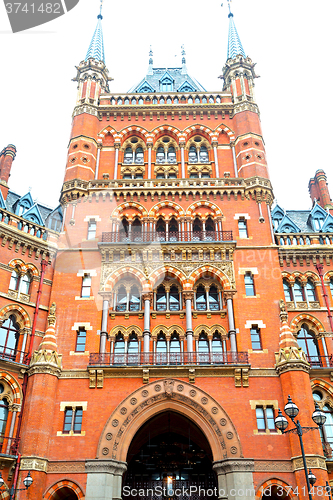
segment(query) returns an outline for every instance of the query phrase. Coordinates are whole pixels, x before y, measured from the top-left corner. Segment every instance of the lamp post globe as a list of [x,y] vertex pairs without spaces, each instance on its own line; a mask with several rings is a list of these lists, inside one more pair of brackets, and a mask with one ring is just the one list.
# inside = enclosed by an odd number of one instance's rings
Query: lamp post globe
[[312,469],[309,469],[308,474],[308,478],[311,485],[312,486],[314,485],[317,479],[316,477],[311,470]]
[[29,471],[26,477],[23,481],[24,486],[28,489],[31,485],[33,481],[33,479],[30,474],[30,471]]
[[326,420],[326,416],[324,412],[320,409],[317,403],[315,403],[315,410],[312,415],[312,418],[315,423],[320,427],[321,427],[325,424]]
[[296,404],[292,402],[290,395],[288,397],[288,401],[284,408],[284,411],[288,417],[289,417],[293,420],[298,414],[299,413],[299,409]]
[[275,425],[277,429],[283,432],[288,426],[288,422],[286,418],[283,415],[281,411],[279,408],[278,415],[275,419]]
[[0,471],[0,488],[4,485],[4,481],[2,477],[2,473]]

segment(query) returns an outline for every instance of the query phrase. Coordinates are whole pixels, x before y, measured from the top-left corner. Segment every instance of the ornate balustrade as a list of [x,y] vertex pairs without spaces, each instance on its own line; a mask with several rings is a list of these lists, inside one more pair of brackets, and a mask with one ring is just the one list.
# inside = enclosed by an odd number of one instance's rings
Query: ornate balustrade
[[174,232],[168,232],[170,233],[153,231],[144,232],[133,231],[127,234],[123,232],[102,232],[102,243],[143,243],[160,242],[162,243],[167,242],[171,243],[176,242],[218,242],[233,241],[233,235],[232,231],[202,231],[198,232],[194,231]]
[[28,363],[27,353],[16,349],[10,348],[6,346],[0,346],[0,361],[6,361],[18,363],[27,365]]
[[0,210],[0,222],[4,223],[10,226],[12,226],[23,232],[44,240],[45,241],[47,240],[47,236],[48,232],[46,228],[42,226],[36,224],[21,217],[4,210]]
[[316,356],[307,356],[307,359],[312,368],[322,368],[333,367],[333,355],[324,356],[320,355]]
[[186,352],[182,353],[165,353],[151,352],[147,353],[126,354],[108,353],[90,353],[89,366],[141,366],[143,365],[158,366],[209,365],[224,365],[247,364],[249,363],[248,353],[243,352],[205,353],[196,352],[190,353]]

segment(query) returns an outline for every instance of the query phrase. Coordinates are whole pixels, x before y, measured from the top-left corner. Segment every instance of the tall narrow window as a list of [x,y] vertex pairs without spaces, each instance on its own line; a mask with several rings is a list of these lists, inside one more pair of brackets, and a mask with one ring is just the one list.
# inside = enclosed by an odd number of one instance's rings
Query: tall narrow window
[[79,327],[79,329],[77,332],[76,345],[75,352],[85,352],[86,340],[86,329],[83,327]]
[[83,410],[84,409],[77,407],[74,414],[73,431],[75,433],[81,433],[82,424]]
[[125,341],[123,335],[120,333],[118,333],[115,340],[114,349],[114,364],[122,364],[124,363],[125,345]]
[[133,286],[131,289],[130,293],[130,297],[129,310],[132,311],[138,311],[141,309],[141,305],[140,294],[137,286]]
[[163,285],[162,285],[158,287],[156,294],[156,310],[159,311],[166,311],[167,307],[166,293],[165,289]]
[[72,408],[66,408],[64,414],[64,418],[63,433],[67,433],[69,434],[72,428],[73,410]]
[[304,301],[304,291],[301,283],[299,282],[301,281],[296,280],[293,288],[294,290],[294,295],[296,302],[300,302]]
[[255,350],[262,350],[261,337],[260,329],[259,329],[257,325],[252,325],[251,330],[250,328],[251,340],[252,349]]
[[18,269],[14,269],[11,275],[11,277],[9,287],[10,290],[18,290],[20,278],[20,275]]
[[131,147],[127,147],[125,151],[124,158],[124,163],[128,164],[132,164],[133,160],[133,154],[132,149]]
[[242,238],[248,238],[247,222],[246,219],[242,218],[238,220],[239,237]]
[[140,164],[142,164],[144,161],[144,154],[143,149],[142,147],[138,147],[135,152],[135,163]]
[[316,297],[315,285],[314,284],[312,281],[308,281],[306,287],[306,288],[308,299],[310,302],[314,302],[317,300]]
[[172,311],[179,311],[180,309],[179,291],[177,287],[173,285],[174,286],[171,286],[169,294],[169,310]]
[[287,302],[292,302],[293,300],[292,290],[288,281],[287,280],[283,280],[283,287],[284,291],[285,299]]
[[220,309],[219,298],[219,293],[216,286],[214,285],[212,285],[209,290],[209,309],[212,311],[216,311]]
[[198,359],[200,364],[205,364],[209,363],[209,342],[206,334],[204,331],[200,334],[198,342],[198,354],[197,352]]
[[1,446],[3,442],[3,436],[5,436],[6,427],[8,416],[8,407],[9,405],[6,399],[2,399],[1,401],[0,399],[0,451],[4,453],[5,451],[1,449]]
[[82,426],[83,408],[79,407],[73,408],[67,407],[64,412],[64,416],[63,433],[66,434],[80,434]]
[[333,300],[333,278],[331,278],[330,281],[330,289],[332,298]]
[[197,163],[198,161],[198,159],[197,150],[195,146],[191,146],[189,150],[189,162],[192,163]]
[[88,274],[84,274],[82,281],[81,296],[82,298],[86,298],[90,297],[91,287],[91,276]]
[[201,146],[199,155],[200,157],[200,162],[207,163],[208,163],[209,159],[207,147],[203,145],[204,146]]
[[271,431],[275,431],[274,412],[273,408],[271,407],[265,407],[259,406],[257,407],[256,408],[256,412],[257,428],[259,432],[264,432],[267,430]]
[[201,285],[199,285],[196,291],[196,309],[199,311],[206,311],[207,309],[207,304],[206,293],[205,288]]
[[0,329],[0,353],[4,355],[10,359],[12,359],[12,356],[15,356],[15,351],[16,351],[19,338],[19,325],[17,324],[15,316],[11,315],[8,319],[4,321]]
[[30,273],[28,271],[28,273],[22,276],[20,283],[19,289],[20,293],[28,295],[30,293],[30,289],[32,278]]
[[255,296],[255,292],[254,281],[253,277],[251,273],[246,273],[244,277],[245,285],[246,296]]
[[97,225],[95,220],[90,220],[88,226],[88,230],[87,239],[90,240],[94,239],[96,236],[96,231]]
[[321,367],[321,359],[319,356],[319,352],[317,340],[315,337],[314,332],[310,331],[309,330],[306,324],[303,324],[299,332],[297,337],[297,341],[298,345],[302,348],[306,355],[309,362],[312,367]]

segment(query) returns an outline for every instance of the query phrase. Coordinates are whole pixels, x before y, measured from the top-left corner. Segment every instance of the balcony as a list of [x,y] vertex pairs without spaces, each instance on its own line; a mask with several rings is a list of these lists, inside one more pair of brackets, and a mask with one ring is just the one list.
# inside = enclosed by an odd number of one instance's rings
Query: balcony
[[16,349],[10,348],[6,346],[0,346],[0,361],[6,361],[27,365],[29,364],[28,360],[28,356],[26,352],[20,351]]
[[103,353],[91,353],[89,359],[89,366],[94,367],[107,367],[112,366],[116,367],[123,366],[175,366],[194,365],[198,366],[211,365],[228,365],[249,364],[248,353],[243,352],[205,353],[196,352],[190,353],[156,353],[150,352],[148,353],[125,354]]
[[194,232],[196,231],[173,232],[146,232],[132,231],[131,233],[119,232],[102,232],[102,243],[146,243],[159,242],[163,243],[167,242],[171,243],[176,242],[220,242],[233,241],[233,235],[232,231],[202,231]]
[[10,437],[4,436],[0,434],[0,459],[1,461],[5,461],[9,460],[10,461],[16,458],[17,454],[18,446],[19,442],[19,438]]
[[307,356],[307,359],[312,369],[313,368],[329,368],[333,367],[333,355],[324,356],[320,355],[316,356]]

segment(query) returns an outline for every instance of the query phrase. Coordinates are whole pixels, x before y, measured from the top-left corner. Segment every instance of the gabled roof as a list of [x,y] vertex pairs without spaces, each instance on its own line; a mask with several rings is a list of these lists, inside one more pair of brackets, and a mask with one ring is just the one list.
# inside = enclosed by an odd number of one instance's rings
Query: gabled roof
[[328,214],[324,223],[321,230],[323,232],[333,232],[333,216],[330,214]]
[[32,207],[34,203],[30,191],[23,196],[21,197],[17,196],[17,198],[15,202],[13,203],[12,207],[15,214],[19,214],[19,207],[22,205],[28,208]]
[[173,82],[173,87],[172,92],[186,92],[181,88],[186,81],[191,90],[189,91],[201,91],[206,92],[205,88],[200,84],[193,78],[186,73],[184,75],[182,67],[176,67],[174,68],[151,68],[150,72],[141,80],[139,84],[135,85],[129,92],[148,92],[145,90],[141,90],[144,83],[149,85],[152,90],[147,91],[150,92],[161,92],[160,84],[165,75],[168,75]]
[[145,79],[142,84],[138,89],[137,92],[154,92],[154,88],[148,83],[146,79]]
[[285,211],[278,205],[276,205],[272,211],[271,214],[273,219],[275,218],[279,218],[280,220],[281,216],[283,218],[285,214]]
[[279,225],[277,229],[277,232],[282,233],[286,233],[301,232],[301,230],[297,224],[287,215],[284,215],[284,216]]
[[164,75],[161,77],[160,82],[169,81],[174,82],[174,78],[172,77],[168,71],[165,71]]
[[56,209],[54,209],[33,201],[30,191],[22,197],[16,193],[9,191],[6,200],[5,207],[8,211],[18,215],[20,205],[22,201],[26,201],[30,205],[21,217],[26,218],[28,214],[33,215],[41,222],[35,222],[43,226],[45,226],[46,219],[53,213],[58,212],[60,216],[60,220],[62,220],[62,212],[60,204]]
[[36,223],[40,225],[44,225],[44,222],[41,213],[37,204],[35,203],[32,207],[23,214],[25,219],[27,220],[31,220],[31,221]]
[[316,201],[309,215],[309,219],[310,217],[315,218],[321,218],[325,219],[327,215],[327,213]]
[[1,190],[0,191],[0,208],[7,209],[6,204],[3,197]]

